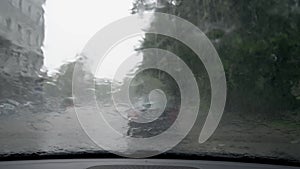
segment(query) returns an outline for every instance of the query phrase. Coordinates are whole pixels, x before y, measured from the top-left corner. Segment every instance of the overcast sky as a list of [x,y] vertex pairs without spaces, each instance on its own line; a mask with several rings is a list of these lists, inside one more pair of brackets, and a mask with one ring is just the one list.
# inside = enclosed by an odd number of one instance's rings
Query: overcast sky
[[[67,60],[72,59],[78,53],[80,53],[87,41],[98,31],[103,27],[114,21],[130,15],[133,0],[120,0],[118,1],[110,0],[47,0],[45,6],[46,32],[44,46],[45,61],[45,66],[51,73]],[[111,68],[121,63],[120,57],[132,54],[134,46],[138,44],[138,36],[121,44],[117,49],[117,51],[112,52],[110,59],[110,63],[115,63],[112,65],[107,65],[107,67],[100,68],[105,71],[104,76],[112,76],[113,72]]]

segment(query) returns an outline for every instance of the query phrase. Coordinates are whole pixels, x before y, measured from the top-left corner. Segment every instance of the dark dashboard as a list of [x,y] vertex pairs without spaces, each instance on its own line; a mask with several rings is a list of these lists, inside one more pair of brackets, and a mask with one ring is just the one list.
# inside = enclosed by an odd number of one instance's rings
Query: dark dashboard
[[74,159],[70,160],[46,160],[24,161],[16,161],[0,162],[0,168],[3,169],[66,169],[172,169],[234,169],[296,169],[300,167],[284,166],[278,165],[256,164],[233,162],[210,161],[194,160],[180,160],[146,159],[86,159],[88,160],[80,159]]

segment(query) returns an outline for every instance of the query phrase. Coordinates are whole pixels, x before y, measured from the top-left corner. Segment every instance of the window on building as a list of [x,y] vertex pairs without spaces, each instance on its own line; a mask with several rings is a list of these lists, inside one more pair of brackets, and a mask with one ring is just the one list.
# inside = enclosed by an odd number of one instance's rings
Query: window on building
[[23,38],[22,31],[22,27],[19,23],[18,25],[18,32],[21,38],[22,40]]
[[28,6],[28,11],[29,15],[31,15],[32,9],[32,7],[30,6]]
[[37,41],[35,42],[38,47],[40,44],[40,38],[38,34],[35,40]]
[[27,30],[26,32],[26,36],[28,37],[26,37],[28,45],[31,45],[31,30]]
[[37,23],[40,23],[41,19],[41,15],[38,11],[36,14],[37,17],[36,20]]
[[22,9],[23,5],[23,1],[21,0],[19,0],[19,8]]
[[22,31],[22,27],[19,23],[18,25],[18,32],[21,33]]
[[6,25],[9,30],[13,29],[12,28],[12,22],[11,18],[6,18]]
[[4,19],[0,14],[0,24],[4,24],[5,22],[4,23]]

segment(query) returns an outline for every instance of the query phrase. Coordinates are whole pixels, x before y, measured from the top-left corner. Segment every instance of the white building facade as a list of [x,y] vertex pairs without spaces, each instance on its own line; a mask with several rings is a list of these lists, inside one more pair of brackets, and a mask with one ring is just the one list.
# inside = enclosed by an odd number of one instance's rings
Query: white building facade
[[44,18],[44,12],[43,5],[45,2],[45,0],[0,0],[0,38],[10,42],[12,44],[8,46],[4,45],[0,46],[0,70],[10,74],[20,74],[26,76],[33,76],[39,71],[43,64],[43,53],[41,49],[43,45],[45,31]]
[[12,42],[17,45],[24,47],[28,49],[36,50],[38,53],[42,45],[44,38],[44,11],[42,6],[46,0],[0,0],[0,36],[4,37]]

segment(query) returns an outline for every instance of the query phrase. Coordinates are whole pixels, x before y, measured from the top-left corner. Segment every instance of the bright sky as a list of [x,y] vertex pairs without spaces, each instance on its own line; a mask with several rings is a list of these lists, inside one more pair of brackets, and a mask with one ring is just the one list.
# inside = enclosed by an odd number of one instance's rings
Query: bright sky
[[[51,72],[55,71],[58,67],[66,61],[74,58],[77,53],[80,53],[87,41],[98,31],[103,27],[114,21],[130,15],[133,0],[118,0],[120,1],[102,0],[47,0],[45,6],[46,32],[44,45],[45,63],[46,68]],[[132,54],[135,45],[136,47],[138,38],[136,37],[122,44],[114,53],[114,57],[109,57],[113,60],[109,62],[115,63],[115,67],[121,62],[120,57],[128,56]],[[107,73],[103,76],[112,76],[112,65],[101,68]]]

